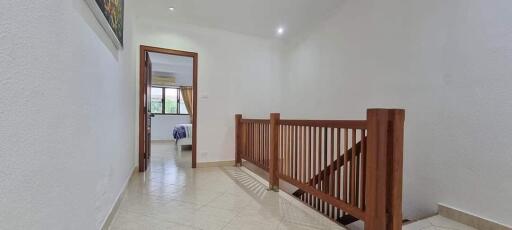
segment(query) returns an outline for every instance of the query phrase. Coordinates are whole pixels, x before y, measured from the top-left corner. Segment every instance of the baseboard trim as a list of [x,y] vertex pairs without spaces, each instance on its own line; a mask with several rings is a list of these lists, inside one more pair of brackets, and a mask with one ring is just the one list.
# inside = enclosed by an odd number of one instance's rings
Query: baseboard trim
[[477,229],[496,230],[511,230],[512,227],[508,227],[504,225],[491,220],[486,219],[470,213],[442,204],[438,204],[439,215],[466,225],[473,227]]
[[209,162],[198,162],[197,165],[198,168],[202,168],[217,167],[229,166],[233,166],[235,165],[235,161],[233,160],[229,161],[225,161]]
[[102,226],[101,230],[108,230],[118,210],[125,193],[130,180],[134,174],[138,172],[138,168],[139,167],[135,166],[132,172],[128,177],[124,184],[124,185],[121,191],[118,195],[115,202],[112,207],[109,213]]
[[151,142],[162,143],[167,143],[176,142],[173,140],[151,140]]

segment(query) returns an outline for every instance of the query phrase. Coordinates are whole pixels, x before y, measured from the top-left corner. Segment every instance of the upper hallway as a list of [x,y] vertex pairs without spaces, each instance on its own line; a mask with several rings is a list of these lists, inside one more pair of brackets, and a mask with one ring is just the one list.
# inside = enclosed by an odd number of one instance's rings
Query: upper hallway
[[366,108],[404,108],[408,113],[404,132],[403,207],[404,219],[415,220],[435,214],[440,204],[507,226],[512,226],[512,207],[506,202],[512,198],[511,139],[512,38],[511,33],[512,2],[505,0],[324,0],[320,1],[302,0],[190,0],[104,1],[110,3],[124,2],[123,46],[118,49],[84,0],[15,1],[2,0],[0,6],[0,166],[0,229],[98,229],[102,227],[138,162],[139,114],[139,46],[145,45],[198,53],[198,131],[197,162],[202,163],[235,160],[235,134],[234,113],[250,118],[267,118],[270,112],[280,112],[283,119],[335,120],[365,117]]

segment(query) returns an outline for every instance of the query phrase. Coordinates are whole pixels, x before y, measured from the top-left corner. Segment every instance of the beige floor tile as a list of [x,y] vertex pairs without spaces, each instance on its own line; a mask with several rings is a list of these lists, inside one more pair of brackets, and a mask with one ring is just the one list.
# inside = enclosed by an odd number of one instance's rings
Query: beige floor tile
[[277,193],[267,191],[267,187],[237,168],[233,167],[220,167],[191,169],[191,151],[183,151],[181,156],[177,155],[174,146],[171,142],[157,142],[152,144],[152,160],[149,172],[134,175],[130,181],[119,209],[110,227],[111,230],[132,229],[152,230],[169,229],[196,229],[213,230],[234,229],[238,230],[265,229],[344,229],[335,225],[324,224],[326,219],[318,215],[312,215],[304,212],[298,207],[282,197]]
[[127,212],[120,212],[115,218],[109,230],[141,230],[145,229],[150,230],[168,230],[172,229],[181,230],[198,230],[195,228],[188,226],[162,221],[152,218],[138,214],[135,214]]
[[415,222],[404,226],[403,229],[406,230],[475,230],[477,229],[471,227],[454,221],[438,215],[432,217]]

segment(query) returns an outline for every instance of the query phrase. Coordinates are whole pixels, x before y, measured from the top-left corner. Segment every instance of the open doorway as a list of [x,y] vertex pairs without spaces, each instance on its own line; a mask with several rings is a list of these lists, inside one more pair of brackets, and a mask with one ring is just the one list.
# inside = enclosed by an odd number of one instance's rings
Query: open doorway
[[153,47],[145,46],[140,46],[140,76],[139,139],[139,172],[146,172],[150,167],[153,154],[160,161],[171,161],[176,166],[190,163],[194,169],[197,163],[197,111],[197,71],[198,57],[197,53]]

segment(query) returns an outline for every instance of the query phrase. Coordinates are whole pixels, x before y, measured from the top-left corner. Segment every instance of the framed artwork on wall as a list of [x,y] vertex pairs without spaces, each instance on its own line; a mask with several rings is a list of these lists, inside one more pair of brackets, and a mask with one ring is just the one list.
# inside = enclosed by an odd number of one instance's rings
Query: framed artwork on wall
[[113,42],[117,49],[122,48],[123,44],[124,18],[124,0],[85,0],[93,12],[97,19]]

